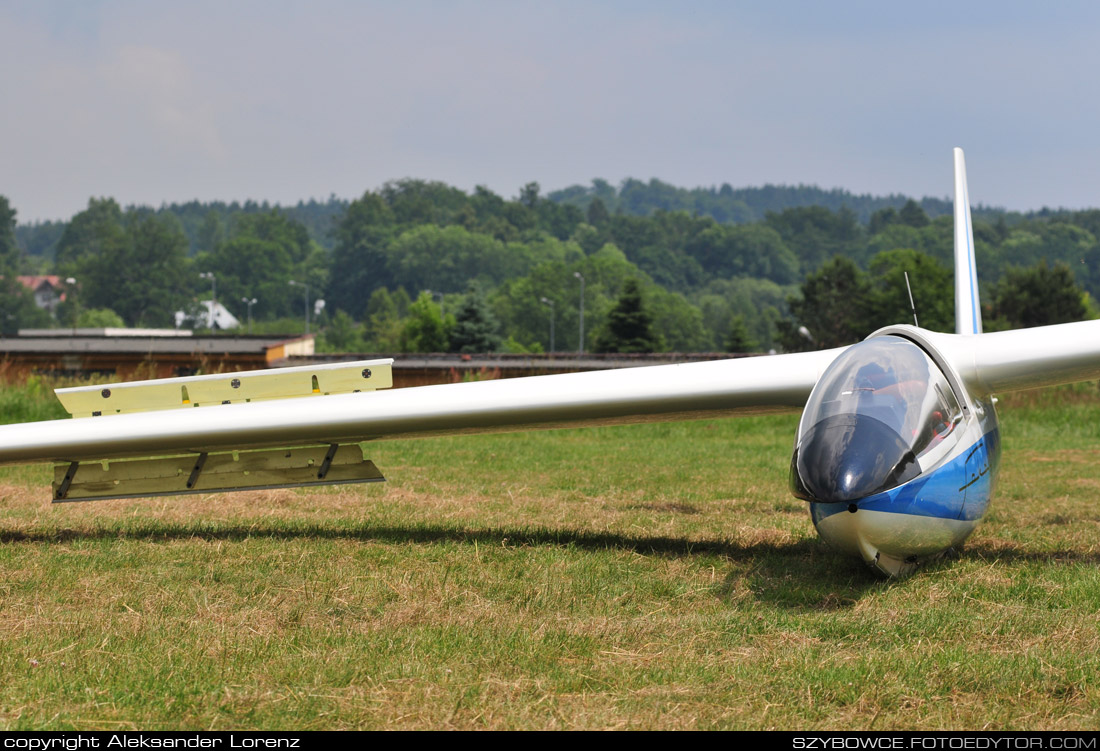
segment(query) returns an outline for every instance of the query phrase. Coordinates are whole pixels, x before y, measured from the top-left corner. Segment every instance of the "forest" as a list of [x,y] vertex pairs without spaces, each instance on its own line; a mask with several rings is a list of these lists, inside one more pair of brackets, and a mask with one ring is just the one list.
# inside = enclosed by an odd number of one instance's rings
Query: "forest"
[[[600,179],[544,195],[534,182],[507,199],[482,186],[469,192],[438,182],[408,179],[388,183],[351,201],[332,198],[284,207],[248,201],[122,207],[112,198],[94,198],[70,220],[20,224],[9,200],[0,195],[0,327],[5,335],[35,326],[174,326],[176,310],[196,315],[201,301],[215,298],[242,321],[241,333],[301,333],[308,313],[322,352],[740,352],[791,351],[853,343],[883,325],[913,321],[906,276],[922,327],[953,330],[952,217],[948,199],[866,196],[808,186],[680,188],[658,181],[624,180],[618,187]],[[1099,317],[1094,299],[1100,292],[1100,210],[1015,213],[977,205],[974,230],[986,330]],[[65,300],[52,316],[37,308],[16,275],[53,274],[65,281]]]

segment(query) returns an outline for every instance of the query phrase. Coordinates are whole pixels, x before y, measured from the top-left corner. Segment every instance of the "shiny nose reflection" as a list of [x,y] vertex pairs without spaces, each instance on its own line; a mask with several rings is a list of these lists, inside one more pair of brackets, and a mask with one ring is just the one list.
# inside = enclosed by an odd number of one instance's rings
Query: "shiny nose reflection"
[[861,414],[839,414],[822,419],[805,432],[792,460],[791,475],[791,488],[794,495],[805,500],[825,503],[854,501],[899,485],[917,476],[920,472],[919,464],[908,443],[892,428],[880,420]]

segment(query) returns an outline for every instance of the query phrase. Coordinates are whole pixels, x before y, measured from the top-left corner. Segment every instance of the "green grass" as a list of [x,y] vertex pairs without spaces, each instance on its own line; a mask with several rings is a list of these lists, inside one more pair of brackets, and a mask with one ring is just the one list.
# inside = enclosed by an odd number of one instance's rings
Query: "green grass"
[[380,443],[368,451],[390,482],[349,488],[50,505],[46,467],[0,469],[0,729],[53,728],[1029,728],[1094,729],[1100,722],[1100,531],[1100,399],[1094,386],[1001,400],[1004,461],[994,506],[959,558],[932,566],[903,581],[883,581],[854,560],[836,556],[815,538],[805,507],[785,490],[796,416]]

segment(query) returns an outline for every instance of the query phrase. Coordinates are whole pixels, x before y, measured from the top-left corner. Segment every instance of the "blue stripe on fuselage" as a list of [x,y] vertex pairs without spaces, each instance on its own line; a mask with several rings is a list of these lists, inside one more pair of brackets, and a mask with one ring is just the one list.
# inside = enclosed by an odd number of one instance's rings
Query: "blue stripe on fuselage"
[[[924,473],[905,484],[860,500],[855,504],[860,511],[864,509],[893,513],[972,521],[982,518],[988,505],[992,491],[992,476],[995,468],[999,444],[999,431],[994,429],[951,461],[930,472]],[[811,503],[811,514],[815,524],[836,513],[849,512],[849,503]]]

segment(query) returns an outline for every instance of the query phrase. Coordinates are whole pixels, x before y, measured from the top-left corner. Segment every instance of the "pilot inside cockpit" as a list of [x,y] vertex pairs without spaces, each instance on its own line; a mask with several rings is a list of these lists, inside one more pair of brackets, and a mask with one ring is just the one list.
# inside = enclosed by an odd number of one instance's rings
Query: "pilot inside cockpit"
[[795,456],[805,489],[811,497],[841,500],[864,495],[905,482],[944,458],[952,441],[947,441],[962,418],[962,410],[944,374],[918,345],[896,336],[882,336],[853,345],[829,366],[809,399],[800,428],[799,442]]

